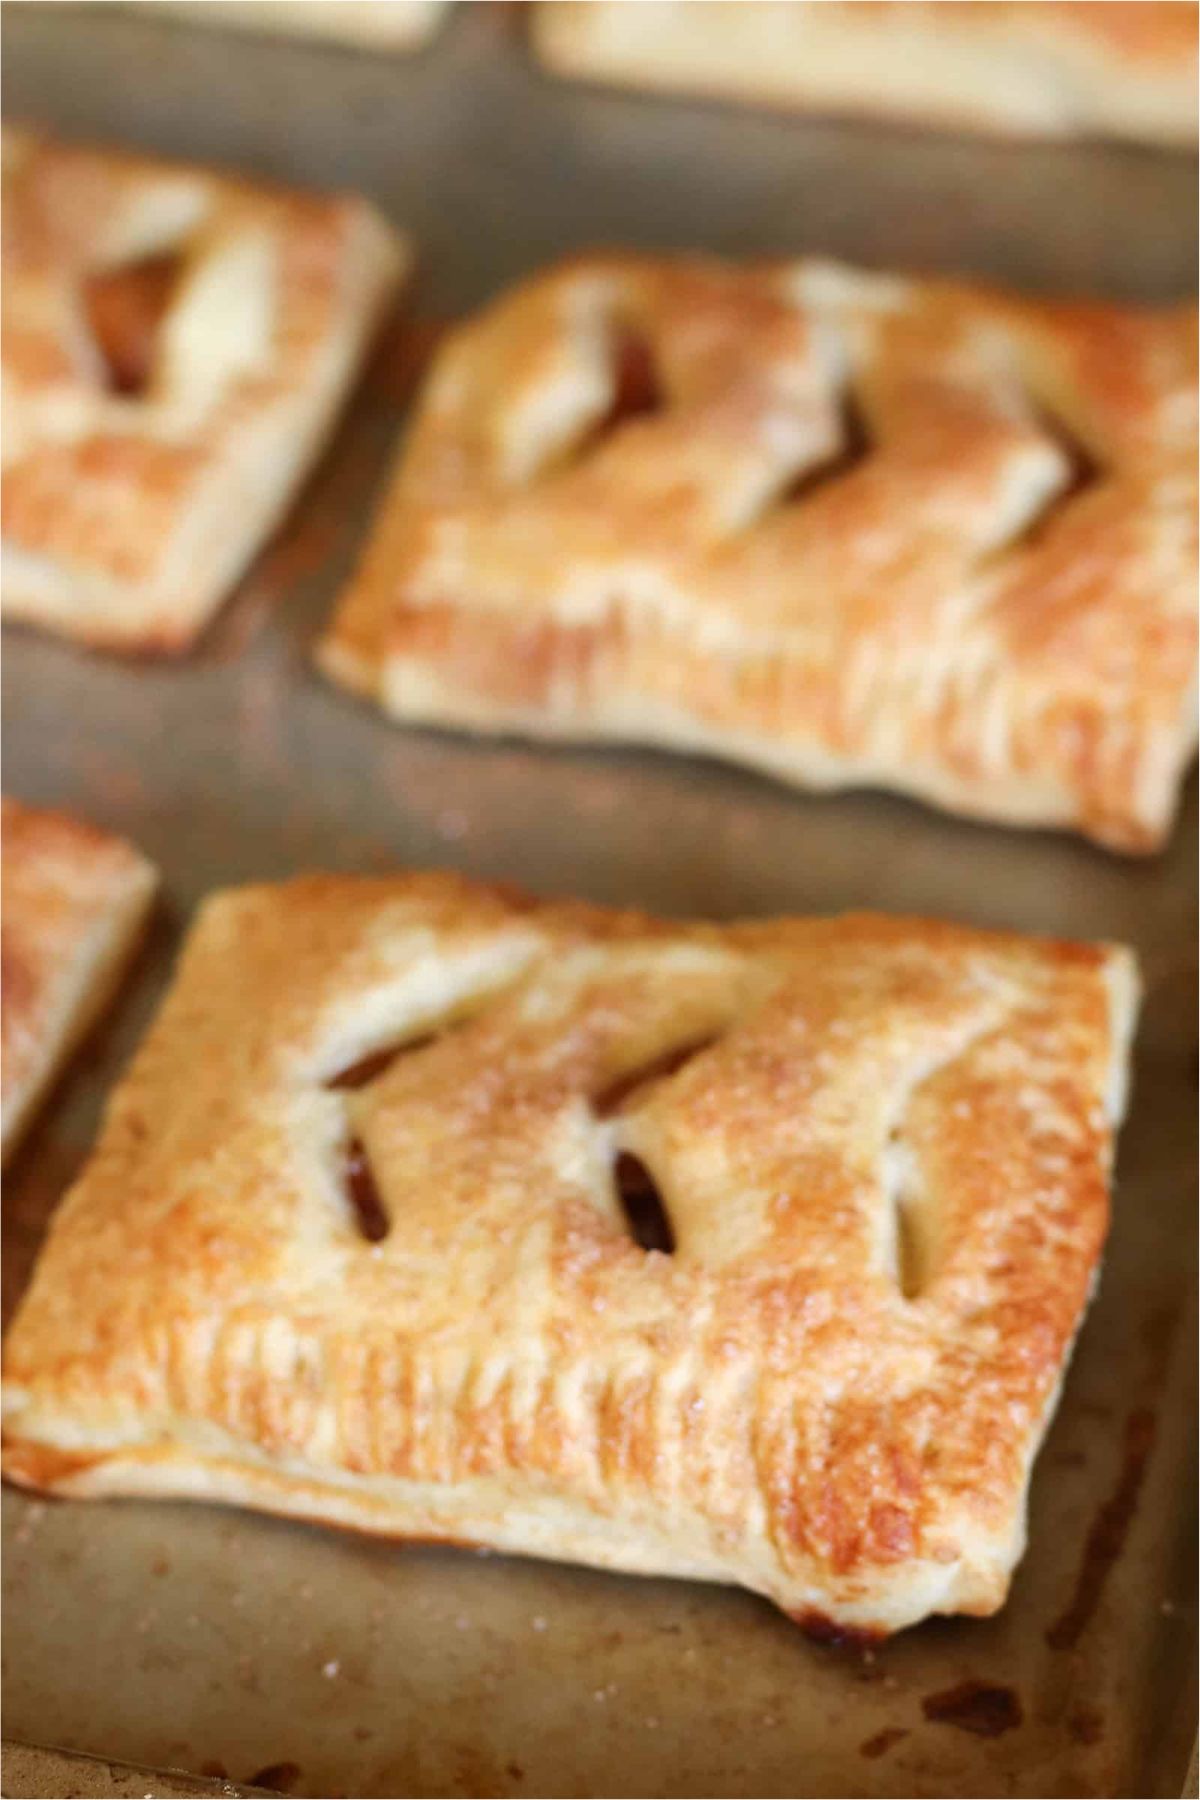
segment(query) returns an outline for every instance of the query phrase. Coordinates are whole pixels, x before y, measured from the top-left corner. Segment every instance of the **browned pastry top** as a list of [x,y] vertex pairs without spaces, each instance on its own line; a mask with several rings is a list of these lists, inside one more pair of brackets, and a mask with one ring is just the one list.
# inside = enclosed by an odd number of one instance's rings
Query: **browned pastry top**
[[7,796],[0,800],[0,1038],[2,1046],[3,1150],[10,1151],[34,1104],[66,1054],[106,998],[130,942],[147,909],[155,883],[154,871],[140,853],[124,840],[65,814],[29,807]]
[[37,133],[9,128],[4,134],[3,505],[6,610],[92,641],[142,649],[179,647],[193,636],[274,522],[326,425],[363,339],[400,267],[394,236],[364,201],[296,193],[182,163],[60,143]]
[[683,0],[539,0],[531,15],[535,51],[556,72],[597,80],[828,112],[847,112],[1004,136],[1059,138],[1099,135],[1170,146],[1194,145],[1197,133],[1198,8],[1189,0],[866,0],[708,0],[702,6]]
[[1148,849],[1163,840],[1195,733],[1195,311],[1023,299],[985,287],[869,274],[815,261],[749,267],[614,254],[583,257],[526,281],[451,336],[437,358],[375,531],[322,652],[326,668],[403,718],[575,737],[622,737],[735,756],[807,785],[896,786],[961,811],[1020,823],[1071,824],[1120,849]]
[[526,900],[442,875],[389,880],[317,878],[223,894],[205,906],[162,1014],[112,1102],[94,1157],[61,1209],[6,1351],[6,1468],[13,1478],[65,1492],[171,1492],[222,1497],[399,1535],[446,1537],[605,1566],[744,1582],[793,1612],[888,1631],[934,1610],[992,1611],[1020,1553],[1028,1472],[1094,1277],[1106,1229],[1108,1176],[1133,1004],[1133,967],[1125,952],[873,916],[702,926]]

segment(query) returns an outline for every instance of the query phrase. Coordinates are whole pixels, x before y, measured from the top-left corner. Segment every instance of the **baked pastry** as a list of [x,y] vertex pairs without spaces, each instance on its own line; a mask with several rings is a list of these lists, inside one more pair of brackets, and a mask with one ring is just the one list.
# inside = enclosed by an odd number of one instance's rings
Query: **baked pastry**
[[4,133],[3,436],[3,611],[93,644],[129,650],[180,650],[193,640],[280,519],[329,432],[377,320],[407,260],[407,251],[377,213],[362,200],[286,192],[192,166],[66,145],[30,131]]
[[1029,301],[991,289],[871,274],[812,260],[740,268],[707,261],[595,254],[532,278],[448,338],[436,359],[372,540],[319,654],[326,671],[404,720],[569,739],[619,739],[723,755],[809,787],[888,786],[982,819],[1076,828],[1122,851],[1153,850],[1166,835],[1195,737],[1195,311]]
[[341,43],[365,49],[406,50],[426,42],[434,33],[450,0],[125,0],[146,12],[178,14],[194,22],[266,34],[302,37]]
[[129,842],[63,814],[32,808],[6,796],[0,802],[0,888],[3,902],[0,924],[0,1116],[0,1150],[6,1159],[66,1059],[95,1021],[116,988],[149,913],[157,882],[156,870]]
[[203,908],[163,1012],[113,1099],[93,1159],[62,1205],[6,1347],[4,1471],[15,1481],[61,1495],[177,1495],[231,1501],[392,1536],[450,1540],[615,1569],[745,1584],[817,1630],[893,1631],[935,1611],[988,1613],[1000,1605],[1022,1546],[1026,1483],[1102,1253],[1113,1129],[1121,1113],[1136,974],[1127,952],[871,916],[705,926],[526,900],[441,875],[391,879],[316,878],[219,894]]
[[742,0],[639,0],[540,0],[533,13],[533,41],[540,60],[557,73],[628,85],[825,111],[878,115],[964,131],[1047,138],[1099,135],[1170,145],[1195,143],[1197,134],[1197,7],[1186,0],[1038,0],[757,0],[749,6]]

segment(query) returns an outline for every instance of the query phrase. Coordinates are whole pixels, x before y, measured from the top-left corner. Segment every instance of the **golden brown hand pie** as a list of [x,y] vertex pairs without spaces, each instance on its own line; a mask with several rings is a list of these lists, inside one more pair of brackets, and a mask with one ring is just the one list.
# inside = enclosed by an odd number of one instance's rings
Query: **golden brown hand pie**
[[1152,310],[1025,300],[986,288],[868,274],[813,260],[740,268],[709,261],[593,255],[530,279],[452,335],[438,356],[364,560],[320,653],[325,670],[401,719],[550,737],[624,740],[720,754],[809,787],[888,786],[982,819],[1078,829],[1120,850],[1149,851],[1164,840],[1195,739],[1195,312],[1190,308]]
[[143,12],[175,14],[194,22],[281,36],[310,38],[346,44],[365,49],[402,50],[424,43],[433,35],[450,0],[125,0]]
[[31,808],[5,796],[0,803],[0,1018],[2,1057],[0,1150],[7,1158],[51,1082],[112,995],[148,915],[158,878],[153,866],[128,842],[63,814]]
[[873,114],[953,129],[1046,138],[1098,135],[1168,144],[1194,144],[1197,133],[1197,8],[1185,0],[1036,0],[753,0],[638,0],[541,0],[532,13],[534,44],[539,57],[556,72],[602,81],[817,110]]
[[187,165],[60,144],[32,132],[4,133],[3,436],[3,612],[90,643],[129,650],[179,650],[193,640],[273,530],[324,443],[378,318],[408,258],[393,232],[366,202],[281,191]]
[[454,1540],[608,1568],[743,1583],[806,1622],[887,1632],[936,1611],[988,1613],[1000,1605],[1023,1544],[1025,1487],[1102,1254],[1114,1127],[1121,1113],[1136,978],[1127,952],[873,916],[703,926],[524,900],[440,875],[391,879],[315,878],[217,895],[202,910],[165,1008],[112,1101],[94,1157],[62,1206],[6,1348],[5,1470],[16,1481],[65,1495],[144,1494],[227,1500],[384,1534]]

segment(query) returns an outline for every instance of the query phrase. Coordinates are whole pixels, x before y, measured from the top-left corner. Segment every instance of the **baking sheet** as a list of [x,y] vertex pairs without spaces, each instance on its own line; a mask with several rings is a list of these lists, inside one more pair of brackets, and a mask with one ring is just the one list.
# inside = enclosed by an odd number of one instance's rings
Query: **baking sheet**
[[[1147,997],[1105,1276],[1034,1484],[1030,1549],[1006,1610],[992,1622],[936,1621],[867,1657],[815,1646],[751,1596],[434,1549],[402,1549],[220,1509],[149,1503],[53,1504],[4,1493],[4,1725],[9,1737],[313,1795],[1178,1795],[1194,1733],[1194,1284],[1194,785],[1174,845],[1154,863],[1125,863],[1074,841],[977,829],[882,797],[805,798],[733,770],[660,756],[492,746],[390,727],[313,675],[308,651],[360,535],[400,414],[400,380],[377,371],[289,525],[191,662],[136,666],[86,656],[28,634],[5,634],[5,785],[28,800],[69,806],[131,835],[165,868],[166,898],[149,949],[113,1018],[75,1067],[9,1173],[4,1213],[6,1309],[20,1289],[51,1206],[85,1153],[101,1102],[151,1014],[192,907],[209,887],[318,866],[360,870],[443,863],[550,892],[716,917],[867,906],[1133,942],[1143,959]],[[433,48],[411,61],[230,35],[108,8],[8,3],[3,9],[6,114],[301,181],[359,186],[417,235],[424,269],[415,304],[426,321],[457,314],[549,256],[599,242],[753,252],[801,250],[1001,277],[1039,289],[1165,299],[1195,290],[1196,179],[1189,159],[1127,149],[1010,147],[582,91],[540,78],[524,59],[512,7],[463,6]]]

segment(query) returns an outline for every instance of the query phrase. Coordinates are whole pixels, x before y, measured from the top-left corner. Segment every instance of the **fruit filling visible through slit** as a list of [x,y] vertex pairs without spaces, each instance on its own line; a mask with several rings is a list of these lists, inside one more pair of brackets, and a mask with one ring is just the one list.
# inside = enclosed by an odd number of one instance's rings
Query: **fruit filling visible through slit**
[[359,1137],[353,1137],[346,1148],[344,1166],[346,1192],[354,1212],[357,1225],[364,1239],[371,1243],[380,1243],[389,1233],[390,1223],[365,1149]]
[[105,365],[107,382],[112,392],[134,398],[144,393],[150,382],[158,352],[162,329],[180,275],[181,259],[172,253],[94,276],[87,282],[84,297],[88,326]]
[[617,1157],[613,1172],[617,1193],[633,1237],[643,1250],[673,1254],[676,1246],[673,1229],[657,1182],[640,1158],[627,1151],[621,1151]]

